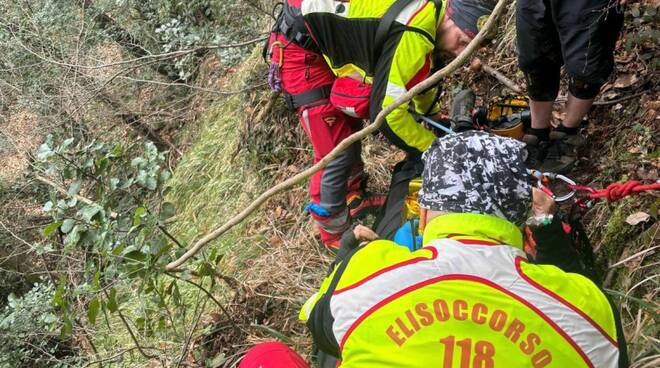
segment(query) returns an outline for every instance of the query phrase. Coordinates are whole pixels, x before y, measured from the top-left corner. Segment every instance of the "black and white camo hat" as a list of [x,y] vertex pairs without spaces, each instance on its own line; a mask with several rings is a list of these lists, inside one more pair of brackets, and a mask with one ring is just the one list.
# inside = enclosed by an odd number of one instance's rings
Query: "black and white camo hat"
[[521,226],[525,221],[531,205],[531,179],[524,166],[525,150],[524,144],[511,138],[507,138],[480,131],[468,131],[459,134],[455,134],[436,139],[431,146],[423,155],[424,165],[422,188],[419,193],[419,204],[423,207],[431,210],[454,213],[476,213],[494,215]]

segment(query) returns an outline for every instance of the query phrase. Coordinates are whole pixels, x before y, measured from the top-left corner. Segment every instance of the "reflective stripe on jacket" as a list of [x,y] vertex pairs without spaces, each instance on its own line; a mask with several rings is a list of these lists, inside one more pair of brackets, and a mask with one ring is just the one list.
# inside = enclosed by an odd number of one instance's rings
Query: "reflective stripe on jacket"
[[[382,48],[382,52],[376,56],[374,37],[380,20],[395,0],[373,1],[369,0],[334,1],[330,0],[303,0],[301,7],[306,24],[320,49],[335,74],[339,77],[349,77],[362,80],[373,85],[370,103],[370,116],[373,121],[381,110],[407,91],[430,75],[433,65],[433,53],[437,28],[444,15],[444,1],[434,1],[414,0],[399,13]],[[402,149],[413,152],[426,150],[435,138],[435,135],[416,122],[408,111],[408,104],[403,104],[390,113],[382,129],[383,134]],[[439,105],[431,106],[435,92],[435,87],[413,98],[414,108],[420,113],[435,113],[439,111]]]
[[358,250],[349,258],[332,295],[326,295],[337,268],[323,283],[320,291],[303,306],[300,317],[308,322],[315,340],[325,334],[330,336],[343,360],[342,367],[425,367],[434,366],[453,367],[617,367],[619,356],[616,326],[613,311],[606,297],[592,281],[578,274],[567,273],[554,266],[530,264],[526,261],[520,232],[513,224],[495,217],[475,214],[448,214],[436,218],[428,224],[424,236],[425,247],[412,253],[390,241],[375,241]]

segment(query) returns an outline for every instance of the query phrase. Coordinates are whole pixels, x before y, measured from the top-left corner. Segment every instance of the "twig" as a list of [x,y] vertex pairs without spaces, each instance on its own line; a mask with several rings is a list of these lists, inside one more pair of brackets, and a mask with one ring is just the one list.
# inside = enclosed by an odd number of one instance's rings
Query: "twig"
[[[77,195],[70,196],[67,190],[61,186],[50,180],[44,177],[39,175],[35,175],[35,179],[54,188],[56,190],[64,195],[74,198],[79,201],[84,203],[88,205],[94,205],[101,206],[85,197],[75,194]],[[110,212],[110,217],[114,219],[119,215],[115,212]]]
[[604,100],[596,101],[592,104],[596,106],[601,106],[619,103],[622,102],[638,97],[644,94],[646,92],[639,92],[632,95],[627,96],[612,100]]
[[185,279],[180,277],[174,274],[167,272],[165,274],[168,276],[178,280],[183,281],[190,284],[194,286],[203,292],[218,306],[228,319],[232,326],[235,330],[239,330],[239,328],[234,321],[232,317],[226,309],[223,304],[219,301],[205,288],[200,284],[198,284],[190,280]]
[[[208,299],[200,300],[198,292],[197,297],[197,304],[195,308],[195,313],[197,316],[194,321],[190,328],[188,336],[182,349],[181,355],[175,367],[177,368],[181,366],[188,352],[191,341],[195,330],[196,330],[205,308]],[[201,305],[201,310],[199,309]]]
[[253,85],[240,89],[232,91],[223,91],[207,88],[200,87],[180,82],[167,82],[155,80],[151,80],[141,79],[124,76],[118,76],[119,79],[125,79],[133,82],[140,83],[146,83],[165,86],[170,87],[184,87],[189,89],[221,95],[227,96],[239,94],[260,88],[266,86],[267,82],[257,84]]
[[660,247],[660,245],[657,245],[653,247],[645,250],[644,250],[624,259],[613,264],[608,267],[610,269],[614,268],[627,262],[645,254],[654,250]]
[[[139,343],[133,331],[128,322],[119,308],[117,308],[117,313],[127,330],[137,349],[141,354],[141,355],[147,359],[150,359],[158,357],[156,355],[148,354],[144,349]],[[106,290],[104,288],[103,292],[109,300],[109,296]]]
[[100,364],[104,362],[114,361],[122,356],[127,353],[137,349],[137,347],[131,347],[126,349],[125,349],[114,355],[109,357],[104,358],[94,361],[89,362],[83,367],[89,367],[95,364]]
[[[642,95],[646,93],[643,91],[631,95],[612,100],[602,100],[596,101],[592,104],[595,106],[602,106],[614,104],[626,101],[632,99],[633,99]],[[566,102],[568,98],[561,98],[554,101],[557,102]]]
[[381,110],[372,124],[346,138],[327,155],[317,163],[298,174],[272,187],[258,197],[242,211],[224,224],[206,235],[199,240],[184,254],[179,258],[165,266],[168,271],[178,270],[181,265],[196,254],[210,242],[241,222],[270,198],[279,193],[305,180],[326,166],[342,152],[353,144],[359,141],[378,130],[385,120],[385,117],[397,107],[409,101],[416,95],[439,82],[443,78],[455,71],[476,51],[486,35],[490,33],[509,0],[499,0],[487,22],[477,35],[460,54],[452,62],[399,97],[391,104]]
[[523,90],[520,86],[500,72],[487,64],[482,64],[482,70],[491,75],[506,87],[518,94],[523,94]]
[[[134,63],[148,59],[157,59],[159,60],[173,58],[197,52],[219,49],[233,48],[247,46],[265,40],[268,36],[263,36],[258,38],[233,44],[219,45],[211,45],[195,47],[190,49],[180,50],[158,54],[152,54],[132,59],[109,63],[91,66],[85,65],[80,65],[57,61],[46,57],[32,50],[19,41],[17,42],[25,51],[46,62],[60,66],[69,67],[92,70]],[[17,38],[15,34],[13,36]]]
[[[35,175],[35,179],[54,188],[55,189],[59,192],[67,196],[69,196],[69,195],[67,190],[54,182],[44,177],[39,175]],[[76,194],[77,195],[70,196],[70,197],[74,198],[79,201],[89,205],[93,205],[96,203],[89,199]]]

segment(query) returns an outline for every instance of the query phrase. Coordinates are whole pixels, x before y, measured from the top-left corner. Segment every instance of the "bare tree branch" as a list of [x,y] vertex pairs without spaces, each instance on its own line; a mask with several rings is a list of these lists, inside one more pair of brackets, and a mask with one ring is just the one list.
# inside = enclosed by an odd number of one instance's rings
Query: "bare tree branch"
[[298,174],[272,187],[258,197],[242,211],[224,224],[201,238],[184,254],[179,258],[165,266],[168,271],[178,270],[181,265],[196,254],[209,243],[223,234],[241,222],[264,203],[273,196],[302,182],[329,164],[338,155],[354,143],[377,131],[383,123],[387,115],[400,105],[409,101],[416,95],[436,84],[443,78],[452,73],[465,63],[495,26],[498,18],[502,14],[506,4],[512,0],[499,0],[487,22],[477,35],[461,53],[458,57],[446,66],[399,97],[379,113],[372,124],[346,138],[327,155],[317,163]]
[[161,60],[183,56],[188,54],[211,50],[233,48],[248,46],[265,40],[268,36],[264,36],[250,40],[232,44],[218,45],[212,45],[200,46],[189,49],[180,50],[158,54],[151,54],[136,58],[109,63],[96,65],[79,65],[58,61],[47,57],[38,53],[26,46],[14,35],[17,44],[26,51],[36,57],[43,61],[60,66],[91,70],[111,67],[139,62],[151,59]]

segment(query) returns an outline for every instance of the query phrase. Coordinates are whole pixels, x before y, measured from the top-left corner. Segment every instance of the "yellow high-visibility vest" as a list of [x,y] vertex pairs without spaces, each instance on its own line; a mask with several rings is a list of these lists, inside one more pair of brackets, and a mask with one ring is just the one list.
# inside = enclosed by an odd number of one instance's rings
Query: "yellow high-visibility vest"
[[[350,258],[329,301],[329,307],[332,317],[332,333],[339,347],[343,367],[458,367],[462,368],[521,367],[617,367],[619,354],[614,316],[608,300],[593,282],[578,274],[567,273],[554,266],[529,264],[522,249],[522,236],[516,226],[497,217],[474,214],[448,214],[436,218],[429,223],[424,234],[424,248],[414,252],[389,241],[379,240],[366,245]],[[302,308],[300,316],[305,321],[313,312],[317,302],[327,290],[334,275],[334,271],[323,283],[321,289]]]
[[[373,120],[379,111],[392,103],[414,85],[427,77],[433,66],[433,56],[437,29],[444,16],[445,1],[413,0],[398,14],[385,46],[380,55],[375,55],[374,34],[380,20],[395,0],[356,0],[344,1],[322,0],[302,0],[301,9],[306,23],[329,66],[338,77],[351,77],[373,85],[371,104],[377,107],[371,106],[371,116]],[[389,139],[394,135],[399,145],[404,145],[422,152],[426,150],[435,138],[434,134],[415,121],[408,111],[408,104],[402,104],[387,116],[385,132]],[[419,113],[438,113],[440,109],[439,104],[432,105],[436,89],[433,88],[413,98],[414,109]]]

